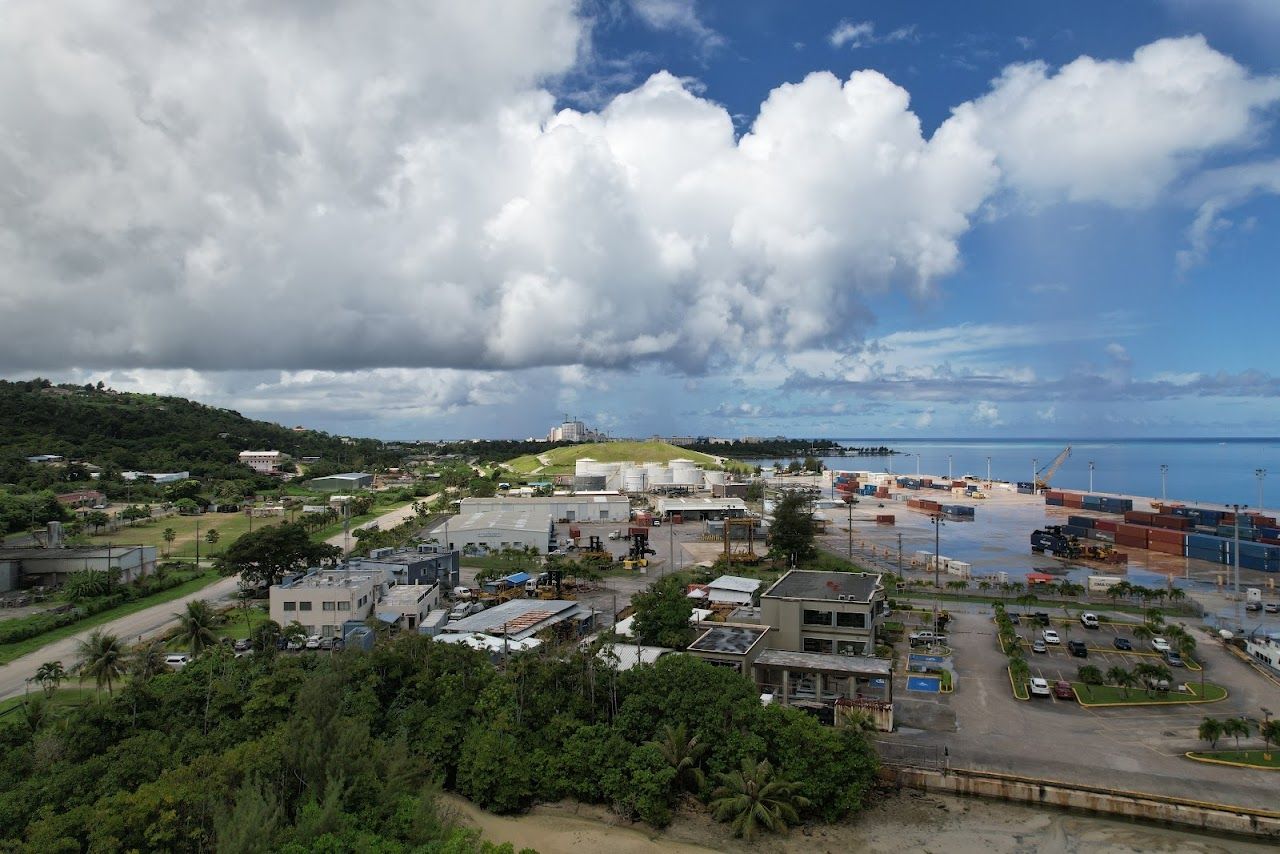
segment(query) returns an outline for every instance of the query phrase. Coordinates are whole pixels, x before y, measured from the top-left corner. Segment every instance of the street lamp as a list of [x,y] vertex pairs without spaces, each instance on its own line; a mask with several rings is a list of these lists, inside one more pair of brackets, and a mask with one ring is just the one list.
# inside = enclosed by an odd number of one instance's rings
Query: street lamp
[[1162,487],[1161,488],[1161,496],[1163,502],[1167,499],[1166,492],[1167,475],[1169,467],[1166,463],[1160,465]]
[[938,618],[940,607],[940,530],[944,523],[940,513],[936,513],[931,516],[931,521],[935,528],[935,549],[933,558],[935,574],[935,602],[933,622],[933,631],[938,632]]
[[1088,461],[1089,475],[1089,492],[1092,493],[1094,489],[1094,482],[1093,477],[1094,473],[1095,465],[1094,461]]
[[950,481],[953,477],[952,465],[953,455],[948,454],[948,478]]
[[1236,626],[1238,630],[1243,630],[1243,621],[1241,609],[1240,584],[1240,550],[1239,527],[1239,516],[1242,509],[1246,509],[1248,505],[1232,504],[1233,512],[1234,534],[1233,552],[1235,607]]
[[1264,487],[1263,482],[1267,472],[1266,468],[1257,468],[1255,471],[1255,475],[1258,481],[1258,493],[1259,497],[1257,507],[1260,512],[1263,508]]
[[1033,458],[1032,463],[1032,479],[1031,477],[1032,493],[1036,494],[1036,487],[1038,467],[1038,458]]
[[922,456],[918,453],[916,454],[917,462],[917,477],[919,477],[921,473],[920,468],[920,456]]
[[990,486],[991,478],[991,457],[987,455],[986,459],[987,465],[987,478],[988,486]]

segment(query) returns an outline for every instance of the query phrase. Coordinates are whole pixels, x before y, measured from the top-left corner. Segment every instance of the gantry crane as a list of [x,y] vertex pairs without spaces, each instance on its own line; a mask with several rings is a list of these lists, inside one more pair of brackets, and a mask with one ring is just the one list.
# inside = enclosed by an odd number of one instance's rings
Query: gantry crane
[[1068,445],[1048,464],[1036,472],[1035,482],[1034,486],[1037,491],[1048,488],[1052,477],[1071,454],[1071,446]]

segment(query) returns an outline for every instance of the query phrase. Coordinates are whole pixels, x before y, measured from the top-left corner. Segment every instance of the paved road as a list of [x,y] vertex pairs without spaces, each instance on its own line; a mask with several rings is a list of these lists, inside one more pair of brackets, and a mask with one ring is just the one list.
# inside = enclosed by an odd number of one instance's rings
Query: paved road
[[[174,614],[182,610],[187,602],[202,599],[215,602],[232,598],[237,592],[238,583],[236,578],[225,578],[187,596],[151,607],[100,626],[102,630],[118,635],[131,643],[160,632],[172,622]],[[50,644],[0,667],[0,700],[23,693],[27,688],[27,681],[45,661],[61,660],[69,670],[75,661],[77,644],[89,635],[92,629],[86,629],[70,637]],[[375,524],[391,527],[415,514],[411,504],[358,526],[369,527]],[[325,541],[342,548],[343,535],[339,534]]]

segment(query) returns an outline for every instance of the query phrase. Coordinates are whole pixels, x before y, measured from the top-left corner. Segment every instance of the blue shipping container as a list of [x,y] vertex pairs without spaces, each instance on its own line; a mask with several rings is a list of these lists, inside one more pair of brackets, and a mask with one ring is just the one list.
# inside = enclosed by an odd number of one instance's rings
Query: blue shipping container
[[1086,528],[1094,528],[1096,520],[1091,517],[1075,516],[1068,516],[1068,524],[1079,527]]

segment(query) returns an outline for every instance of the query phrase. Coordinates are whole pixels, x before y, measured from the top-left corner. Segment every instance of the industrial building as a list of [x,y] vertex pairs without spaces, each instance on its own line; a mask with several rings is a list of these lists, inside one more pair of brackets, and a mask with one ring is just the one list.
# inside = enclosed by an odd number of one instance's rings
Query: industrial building
[[681,516],[684,521],[700,521],[709,519],[740,518],[747,516],[747,508],[744,500],[740,498],[698,498],[660,498],[656,504],[657,516],[668,522],[673,515]]
[[460,503],[460,513],[521,510],[527,508],[548,511],[554,520],[564,520],[570,522],[586,522],[599,521],[626,522],[630,516],[630,503],[627,497],[613,491],[605,491],[545,496],[504,496],[485,498],[471,497],[462,499]]
[[424,623],[428,614],[437,609],[440,603],[441,586],[437,584],[418,584],[414,585],[397,585],[387,590],[375,606],[375,613],[380,621],[410,631],[415,631]]
[[37,587],[58,587],[74,573],[82,571],[105,571],[110,568],[118,572],[118,580],[123,583],[133,582],[154,573],[157,561],[157,548],[152,546],[79,546],[36,548],[25,547],[0,548],[0,592]]
[[772,648],[811,653],[843,655],[871,655],[875,652],[877,627],[883,620],[886,609],[885,593],[879,574],[790,570],[761,595],[762,622],[776,631],[770,642]]
[[373,485],[373,475],[368,473],[354,472],[335,474],[312,479],[308,483],[310,488],[320,491],[334,491],[332,492],[367,489]]
[[710,582],[706,587],[706,598],[709,603],[716,604],[751,605],[755,594],[762,584],[760,580],[737,576],[723,575]]
[[382,570],[387,572],[395,583],[401,585],[415,585],[439,583],[443,588],[452,589],[460,584],[460,555],[458,551],[444,551],[432,545],[423,544],[413,548],[398,549],[384,548],[371,550],[367,557],[354,557],[347,560],[346,567],[356,571]]
[[447,541],[449,548],[460,550],[465,554],[489,551],[496,552],[506,548],[531,548],[541,555],[555,548],[554,516],[546,507],[525,507],[518,510],[468,512],[452,517],[438,530]]
[[576,601],[559,600],[513,599],[468,617],[449,623],[445,629],[445,634],[478,634],[501,638],[511,641],[524,641],[543,631],[557,627],[573,636],[591,631],[594,614]]

